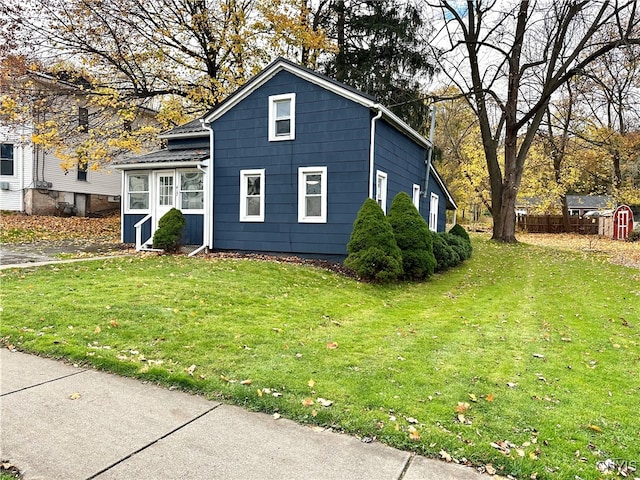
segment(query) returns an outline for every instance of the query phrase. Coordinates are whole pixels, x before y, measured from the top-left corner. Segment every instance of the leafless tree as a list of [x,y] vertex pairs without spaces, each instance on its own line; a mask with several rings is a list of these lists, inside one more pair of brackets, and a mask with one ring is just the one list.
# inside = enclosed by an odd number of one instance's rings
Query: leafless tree
[[440,69],[447,78],[464,92],[479,121],[491,187],[493,225],[493,240],[515,243],[515,203],[529,149],[545,116],[546,108],[561,87],[607,53],[628,45],[640,43],[637,0],[612,1],[604,0],[568,0],[560,2],[549,0],[522,0],[518,2],[497,0],[468,0],[462,9],[460,2],[443,0],[430,4],[441,13],[439,36],[433,42]]

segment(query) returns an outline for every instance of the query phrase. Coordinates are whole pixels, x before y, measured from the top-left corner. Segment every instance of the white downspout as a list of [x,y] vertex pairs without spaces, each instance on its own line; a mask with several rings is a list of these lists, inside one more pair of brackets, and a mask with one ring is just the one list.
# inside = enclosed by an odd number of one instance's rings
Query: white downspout
[[203,243],[199,248],[192,252],[189,256],[193,256],[197,254],[201,251],[207,248],[213,250],[213,209],[214,161],[214,132],[210,124],[201,119],[201,123],[203,127],[209,130],[210,142],[210,152],[208,161],[206,167],[206,172],[200,164],[197,168],[205,173],[204,217],[203,222]]
[[430,146],[427,154],[425,183],[424,194],[425,199],[428,195],[429,183],[431,172],[431,167],[433,151],[434,147],[433,145],[435,130],[435,122],[436,108],[433,104],[431,112],[431,121],[429,138]]
[[376,104],[372,106],[379,111],[371,120],[371,129],[369,159],[369,198],[373,199],[374,179],[375,157],[375,141],[376,121],[380,119],[383,113],[379,104]]

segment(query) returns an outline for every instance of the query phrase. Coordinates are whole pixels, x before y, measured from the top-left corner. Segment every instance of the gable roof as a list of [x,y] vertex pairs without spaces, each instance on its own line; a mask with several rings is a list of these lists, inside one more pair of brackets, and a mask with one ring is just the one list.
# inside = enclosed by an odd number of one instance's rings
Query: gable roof
[[368,108],[374,111],[381,112],[384,119],[395,128],[405,134],[420,145],[426,148],[430,148],[431,144],[426,138],[413,129],[401,119],[387,108],[378,103],[375,98],[362,92],[310,69],[301,66],[284,58],[279,57],[232,94],[219,105],[204,115],[203,121],[209,124],[222,116],[249,95],[281,71],[285,71]]

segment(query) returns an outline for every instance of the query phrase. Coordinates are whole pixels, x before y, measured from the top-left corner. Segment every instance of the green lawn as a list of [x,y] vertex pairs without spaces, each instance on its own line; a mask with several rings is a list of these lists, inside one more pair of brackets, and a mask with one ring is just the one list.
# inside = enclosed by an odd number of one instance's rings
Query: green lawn
[[460,267],[421,284],[368,285],[311,267],[239,259],[211,260],[169,256],[103,260],[2,272],[2,341],[24,351],[68,359],[123,374],[160,382],[303,422],[324,425],[434,457],[448,456],[477,465],[491,464],[501,475],[528,478],[596,479],[602,477],[596,465],[612,458],[622,471],[608,474],[609,478],[626,473],[638,477],[627,468],[640,465],[640,270],[611,265],[603,259],[525,245],[501,245],[473,236],[474,257]]

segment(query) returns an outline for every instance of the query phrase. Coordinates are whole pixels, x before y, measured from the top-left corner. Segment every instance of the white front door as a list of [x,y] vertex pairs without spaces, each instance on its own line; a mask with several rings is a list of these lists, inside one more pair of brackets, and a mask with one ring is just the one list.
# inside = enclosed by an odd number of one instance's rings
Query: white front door
[[157,229],[159,219],[171,209],[175,206],[176,190],[175,180],[176,176],[174,171],[155,172],[155,196],[153,222],[153,232]]

